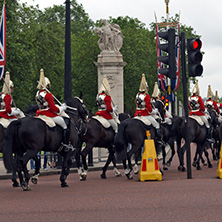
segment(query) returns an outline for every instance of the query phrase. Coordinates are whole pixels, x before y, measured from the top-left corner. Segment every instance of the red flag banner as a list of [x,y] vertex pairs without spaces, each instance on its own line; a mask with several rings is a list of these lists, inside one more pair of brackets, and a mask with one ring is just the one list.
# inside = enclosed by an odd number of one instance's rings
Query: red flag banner
[[4,3],[3,5],[2,14],[1,18],[0,29],[0,81],[3,77],[5,68],[6,58],[6,8]]

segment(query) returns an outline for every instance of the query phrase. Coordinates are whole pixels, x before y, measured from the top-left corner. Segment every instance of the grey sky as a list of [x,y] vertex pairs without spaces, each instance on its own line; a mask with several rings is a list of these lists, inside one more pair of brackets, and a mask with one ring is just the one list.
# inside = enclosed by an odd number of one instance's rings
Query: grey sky
[[[214,93],[217,89],[221,98],[222,94],[222,77],[220,67],[222,59],[219,55],[222,51],[222,42],[220,38],[222,33],[221,29],[222,13],[222,0],[216,0],[210,1],[208,0],[170,0],[169,5],[169,10],[170,16],[174,16],[175,14],[180,12],[180,22],[189,26],[193,27],[197,34],[202,36],[201,38],[203,45],[202,49],[205,53],[202,64],[204,68],[203,77],[198,77],[201,96],[206,98],[208,85],[209,83]],[[78,4],[82,4],[86,12],[93,21],[101,19],[108,19],[110,15],[115,18],[119,16],[127,16],[137,18],[149,27],[150,23],[155,21],[154,16],[155,11],[159,22],[161,21],[161,17],[166,15],[165,0],[87,0],[77,0]],[[65,0],[20,0],[20,2],[26,2],[30,5],[34,5],[38,4],[41,9],[50,6],[64,4]]]

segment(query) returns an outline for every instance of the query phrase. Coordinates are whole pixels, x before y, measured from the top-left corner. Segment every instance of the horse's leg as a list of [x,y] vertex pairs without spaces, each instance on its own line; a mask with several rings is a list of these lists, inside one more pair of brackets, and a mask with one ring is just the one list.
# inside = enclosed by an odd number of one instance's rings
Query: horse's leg
[[32,177],[31,176],[31,181],[33,184],[37,184],[39,175],[40,175],[40,162],[37,155],[33,158],[32,158],[35,162],[35,171]]
[[102,174],[100,175],[102,179],[106,179],[107,177],[106,176],[106,172],[110,163],[111,163],[111,160],[112,162],[114,158],[114,154],[113,147],[112,146],[108,148],[109,152],[108,158],[106,162],[106,163],[102,169]]
[[185,147],[185,143],[181,148],[181,139],[177,139],[177,150],[180,166],[179,164],[178,170],[183,172],[187,170],[186,169],[184,166],[184,159]]
[[20,186],[18,182],[17,181],[16,176],[16,172],[17,171],[13,170],[12,175],[12,182],[13,182],[12,186],[15,187],[19,187]]
[[197,148],[195,154],[192,165],[194,167],[196,167],[197,163],[197,158],[199,158],[198,155]]
[[78,174],[80,176],[80,180],[83,180],[82,175],[83,171],[84,172],[80,159],[81,159],[81,155],[82,143],[79,145],[78,146],[76,152],[76,162]]
[[125,174],[128,179],[132,179],[133,178],[131,174],[132,169],[133,171],[132,165],[131,158],[134,153],[136,153],[137,148],[136,150],[133,145],[132,148],[128,153],[127,151],[127,156],[126,154],[128,163],[128,169],[126,169],[124,170]]
[[[116,177],[122,176],[121,175],[121,174],[119,170],[117,168],[116,162],[117,163],[115,155],[114,156],[115,152],[114,151],[112,151],[113,153],[113,157],[111,161],[112,161],[114,167],[113,170]],[[113,150],[113,146],[112,145],[112,150]]]
[[138,161],[141,157],[141,152],[142,148],[140,148],[135,154],[135,163],[133,168],[134,174],[138,174],[139,172]]
[[163,170],[168,170],[168,169],[165,162],[166,157],[166,153],[165,146],[162,146],[162,151],[163,161],[162,159]]
[[66,152],[67,151],[62,150],[62,153],[61,153],[63,157],[62,168],[61,174],[60,175],[61,187],[69,187],[67,183],[66,182],[67,177],[69,174],[71,163],[72,163],[71,158],[72,151],[70,150]]
[[196,150],[197,154],[198,152],[199,158],[197,158],[196,164],[196,168],[197,170],[201,170],[200,164],[200,160],[202,156],[203,150],[202,144],[198,143],[197,144],[197,152]]
[[30,190],[29,186],[29,182],[30,178],[27,168],[27,164],[28,160],[29,160],[34,156],[30,154],[32,153],[31,151],[27,151],[22,157],[22,158],[19,159],[19,163],[21,167],[21,171],[23,171],[25,179],[25,182],[24,180],[20,180],[23,182],[21,182],[21,186],[24,191],[28,191]]
[[211,162],[209,158],[209,155],[207,149],[206,150],[205,148],[204,153],[207,159],[208,167],[208,168],[212,168],[213,167]]
[[172,139],[171,137],[170,140],[169,139],[168,143],[171,149],[171,156],[167,162],[166,165],[168,168],[170,166],[172,161],[175,154],[174,141],[173,137]]
[[92,145],[88,143],[87,142],[86,146],[81,153],[83,168],[83,172],[81,174],[81,179],[79,180],[86,180],[88,170],[88,166],[86,160],[86,156],[90,153],[88,152],[92,151],[93,147],[93,145]]

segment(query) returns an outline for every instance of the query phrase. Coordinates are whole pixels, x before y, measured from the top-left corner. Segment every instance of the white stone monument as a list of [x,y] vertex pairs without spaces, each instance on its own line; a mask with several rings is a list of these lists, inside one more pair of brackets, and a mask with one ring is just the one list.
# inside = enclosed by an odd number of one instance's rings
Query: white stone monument
[[98,44],[101,51],[102,52],[98,55],[98,59],[95,63],[98,68],[98,91],[100,86],[103,79],[104,75],[106,75],[110,86],[110,94],[114,103],[113,106],[117,104],[120,113],[124,112],[124,94],[123,73],[123,69],[126,64],[123,60],[121,53],[119,51],[122,46],[123,42],[123,36],[120,27],[116,24],[106,24],[106,20],[102,20],[103,26],[100,28],[96,28],[95,31],[99,36]]

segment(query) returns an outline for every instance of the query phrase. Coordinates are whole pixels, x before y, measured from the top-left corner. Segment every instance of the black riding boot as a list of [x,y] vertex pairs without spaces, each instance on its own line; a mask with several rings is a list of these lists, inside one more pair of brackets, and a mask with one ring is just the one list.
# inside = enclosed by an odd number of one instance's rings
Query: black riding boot
[[207,128],[206,137],[207,140],[211,143],[215,143],[215,141],[212,137],[212,132],[211,128]]
[[156,129],[157,131],[157,139],[159,143],[163,145],[164,144],[163,139],[163,133],[161,129],[162,128]]
[[65,122],[67,126],[67,129],[63,129],[63,136],[62,140],[63,146],[65,151],[69,151],[68,150],[73,148],[71,144],[69,143],[70,129],[69,131],[70,123],[70,119],[68,118],[64,118]]

